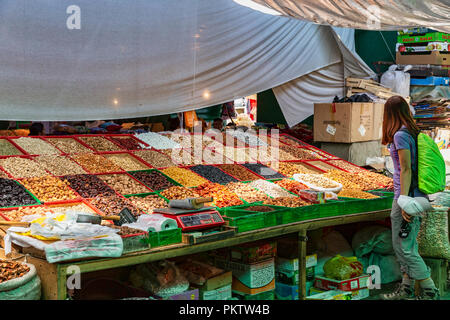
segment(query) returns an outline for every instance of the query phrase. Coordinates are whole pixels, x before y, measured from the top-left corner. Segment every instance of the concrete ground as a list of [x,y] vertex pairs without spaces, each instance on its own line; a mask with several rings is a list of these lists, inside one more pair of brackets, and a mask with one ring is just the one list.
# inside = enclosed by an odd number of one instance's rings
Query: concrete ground
[[[395,290],[399,282],[395,282],[393,283],[382,285],[382,289],[376,290],[377,289],[370,290],[370,297],[365,300],[380,300],[379,295],[382,294],[391,292]],[[450,292],[448,289],[447,291],[443,293],[441,291],[441,300],[450,300]]]

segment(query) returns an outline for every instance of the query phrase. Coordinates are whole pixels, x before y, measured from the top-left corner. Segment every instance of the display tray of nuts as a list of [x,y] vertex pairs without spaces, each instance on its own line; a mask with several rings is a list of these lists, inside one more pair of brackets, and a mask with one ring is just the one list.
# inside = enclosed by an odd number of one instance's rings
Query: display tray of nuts
[[105,137],[97,136],[89,136],[85,137],[78,137],[78,139],[87,145],[95,150],[103,152],[106,151],[118,151],[124,149],[126,149],[120,147],[106,138]]
[[191,171],[185,168],[177,167],[170,167],[168,168],[162,169],[161,172],[174,180],[180,184],[186,187],[195,187],[207,182],[209,182],[207,180]]
[[351,173],[360,173],[360,172],[364,173],[368,171],[350,163],[343,160],[328,160],[327,162],[331,164],[347,171]]
[[24,186],[11,179],[0,178],[0,207],[10,207],[30,205],[37,204],[38,202],[25,188]]
[[366,192],[356,189],[344,189],[340,191],[338,195],[340,197],[352,198],[365,199],[373,199],[378,198],[380,197],[371,193]]
[[166,208],[168,207],[168,203],[162,198],[155,194],[148,194],[150,195],[140,196],[131,196],[127,197],[130,202],[135,206],[140,209],[149,214],[152,214],[154,209],[162,208]]
[[144,212],[133,205],[128,199],[120,197],[116,195],[109,195],[105,196],[103,195],[99,195],[92,199],[90,199],[90,203],[95,207],[102,212],[107,216],[114,215],[119,215],[122,210],[126,208],[130,211],[132,215],[136,217],[144,213]]
[[163,168],[173,166],[175,166],[175,164],[170,158],[170,156],[154,150],[141,150],[139,151],[135,151],[134,154],[138,157],[152,166],[156,168]]
[[139,141],[134,138],[130,136],[111,136],[110,139],[119,145],[123,148],[129,150],[139,150],[144,149]]
[[242,181],[251,181],[260,179],[261,178],[249,170],[237,164],[221,164],[216,166],[220,168],[220,169],[226,172],[232,176]]
[[193,198],[200,197],[200,196],[196,191],[195,189],[188,188],[180,186],[173,186],[161,192],[160,191],[161,197],[162,196],[170,200],[180,200],[188,198]]
[[326,191],[339,192],[342,188],[342,184],[328,178],[323,175],[319,174],[296,174],[292,177],[296,180],[302,183],[310,188],[314,190],[321,191]]
[[132,176],[153,190],[156,191],[164,190],[176,185],[176,184],[159,171],[155,170],[147,170],[145,171],[141,171],[129,172]]
[[39,206],[20,207],[12,209],[5,210],[1,210],[0,213],[2,215],[7,219],[5,220],[16,221],[21,221],[23,217],[31,215],[36,215],[43,216],[54,213],[51,208],[48,207],[43,205],[37,205]]
[[301,207],[310,205],[311,204],[299,198],[284,197],[280,197],[278,198],[270,199],[263,202],[263,204],[280,206],[291,207]]
[[40,165],[36,162],[29,158],[21,157],[10,157],[6,158],[0,159],[0,166],[7,172],[15,178],[25,178],[40,177],[47,176],[49,173],[42,169]]
[[291,177],[295,174],[301,173],[306,174],[312,174],[323,173],[323,172],[317,169],[310,166],[306,163],[302,162],[273,162],[269,164],[270,167],[279,172],[287,177]]
[[242,163],[244,164],[240,164],[253,172],[266,179],[286,178],[285,177],[285,176],[269,167],[265,165],[257,163]]
[[5,139],[0,139],[0,156],[19,155],[21,155],[24,154],[11,143],[7,140]]
[[221,184],[225,184],[230,182],[234,182],[238,181],[237,179],[229,175],[223,171],[216,167],[211,165],[199,165],[195,166],[189,167],[189,169],[212,182]]
[[70,154],[77,153],[86,153],[93,152],[92,150],[86,147],[73,138],[58,138],[46,137],[45,140],[50,143],[56,147],[64,153]]
[[122,195],[138,194],[152,192],[152,190],[148,188],[132,177],[127,174],[101,174],[97,176],[112,188]]
[[66,180],[51,176],[47,176],[45,177],[31,178],[23,179],[19,181],[22,185],[32,193],[42,202],[51,202],[67,200],[72,200],[80,197],[69,187],[69,182]]
[[250,186],[249,184],[240,182],[231,182],[226,185],[227,188],[232,192],[236,194],[240,198],[249,203],[257,202],[266,200],[270,198],[267,194]]
[[244,204],[242,200],[234,193],[229,190],[224,186],[217,183],[208,182],[199,186],[195,189],[198,194],[203,197],[212,197],[214,205],[221,208],[224,207],[234,206]]
[[1,283],[18,278],[25,276],[30,270],[29,266],[23,263],[7,260],[0,259],[0,283]]
[[61,154],[61,151],[60,151],[52,145],[42,139],[39,138],[23,137],[15,139],[12,141],[24,150],[31,155],[54,154]]
[[33,160],[39,164],[42,169],[46,170],[56,176],[60,176],[76,174],[85,174],[87,173],[82,167],[72,160],[66,156],[58,155],[43,155],[32,158]]
[[100,155],[91,153],[87,153],[83,154],[78,154],[70,156],[85,169],[91,173],[102,173],[117,172],[121,172],[124,170],[104,157]]
[[115,191],[112,189],[99,178],[94,175],[89,175],[75,175],[63,176],[69,183],[71,188],[73,189],[84,198],[93,198],[100,194],[107,195],[114,195]]
[[47,204],[46,207],[48,207],[52,212],[60,214],[65,214],[70,211],[75,211],[73,212],[92,214],[98,214],[100,213],[89,204],[87,204],[83,202],[73,202],[71,203],[51,204]]
[[125,153],[117,153],[115,154],[103,154],[104,158],[105,157],[119,167],[126,171],[130,171],[143,170],[150,169],[150,167],[149,167],[142,162],[135,158],[129,154]]

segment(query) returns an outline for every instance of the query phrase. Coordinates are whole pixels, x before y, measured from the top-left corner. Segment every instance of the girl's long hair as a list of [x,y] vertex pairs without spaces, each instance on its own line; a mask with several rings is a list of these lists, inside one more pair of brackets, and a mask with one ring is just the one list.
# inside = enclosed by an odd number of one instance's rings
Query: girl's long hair
[[393,142],[393,138],[395,133],[404,125],[408,129],[411,134],[417,135],[420,131],[414,120],[410,110],[409,105],[403,97],[399,96],[393,96],[387,100],[384,106],[383,125],[382,130],[383,134],[382,139],[382,144],[386,145]]

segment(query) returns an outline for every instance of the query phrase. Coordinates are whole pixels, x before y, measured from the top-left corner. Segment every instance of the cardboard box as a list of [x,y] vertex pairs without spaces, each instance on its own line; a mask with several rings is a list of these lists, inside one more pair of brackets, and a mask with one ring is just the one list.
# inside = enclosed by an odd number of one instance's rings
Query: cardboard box
[[[298,259],[288,259],[277,257],[276,260],[275,270],[276,274],[276,281],[288,285],[298,285],[299,281],[299,268]],[[315,275],[315,267],[317,264],[317,255],[315,254],[306,257],[306,277],[308,281],[313,280]]]
[[362,289],[367,287],[368,281],[370,281],[370,275],[365,274],[358,277],[350,279],[342,280],[338,280],[327,278],[320,276],[316,276],[314,287],[319,289],[328,290],[333,290],[350,291]]
[[431,51],[431,52],[418,53],[414,53],[396,52],[396,64],[411,64],[428,65],[426,64],[435,65],[450,65],[450,52]]
[[204,291],[209,291],[217,289],[223,287],[227,285],[231,285],[232,281],[232,273],[231,271],[227,271],[217,276],[213,277],[212,277],[206,280],[205,284],[202,287],[198,288]]
[[311,295],[306,297],[307,300],[351,300],[352,295],[351,292],[347,292],[338,290],[330,290],[324,292]]
[[197,289],[192,289],[194,290],[189,290],[176,295],[171,296],[167,299],[170,300],[199,300],[199,290]]
[[275,289],[275,263],[273,258],[268,260],[253,264],[246,264],[219,259],[215,259],[215,265],[220,268],[232,271],[232,291],[241,294],[249,294],[251,295]]
[[246,263],[255,263],[273,258],[276,256],[277,250],[277,241],[259,241],[252,243],[248,243],[233,247],[229,249],[230,253],[230,260],[235,262]]
[[269,290],[271,291],[267,291],[257,294],[249,295],[251,294],[240,294],[234,293],[235,298],[238,300],[274,300],[275,298],[275,290]]
[[382,123],[384,106],[382,103],[369,103],[354,103],[314,104],[314,140],[324,142],[337,142],[348,143],[366,141],[377,140],[381,137],[380,124]]
[[[347,293],[347,292],[351,293],[351,300],[361,300],[369,297],[370,296],[370,292],[368,288],[365,288],[363,289],[351,291],[346,291],[334,290],[341,293]],[[328,291],[315,288],[311,288],[310,291],[310,295],[313,295],[323,293]]]
[[232,295],[232,287],[231,283],[229,284],[224,286],[216,289],[207,291],[205,290],[200,290],[199,292],[200,296],[200,300],[227,300],[231,299]]
[[294,285],[289,285],[278,282],[276,282],[275,287],[275,296],[277,300],[298,300],[298,286]]

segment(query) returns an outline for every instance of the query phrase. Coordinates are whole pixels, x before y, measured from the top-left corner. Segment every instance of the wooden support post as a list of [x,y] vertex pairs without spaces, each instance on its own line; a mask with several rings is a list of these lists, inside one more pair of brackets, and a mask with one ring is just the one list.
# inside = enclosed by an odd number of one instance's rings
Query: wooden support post
[[299,271],[299,275],[298,290],[299,300],[305,300],[306,298],[306,246],[307,236],[306,229],[303,229],[298,232],[298,246],[299,250],[298,255]]

